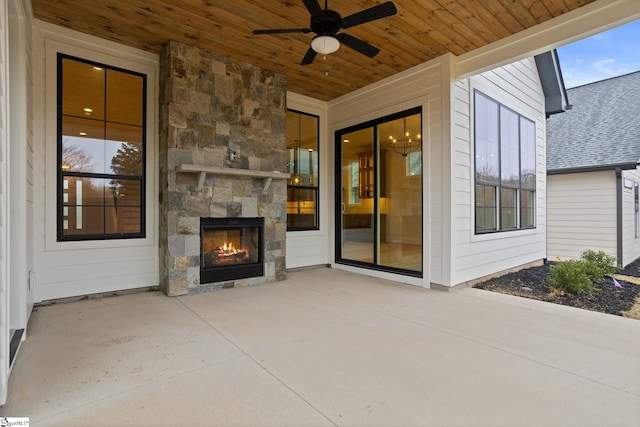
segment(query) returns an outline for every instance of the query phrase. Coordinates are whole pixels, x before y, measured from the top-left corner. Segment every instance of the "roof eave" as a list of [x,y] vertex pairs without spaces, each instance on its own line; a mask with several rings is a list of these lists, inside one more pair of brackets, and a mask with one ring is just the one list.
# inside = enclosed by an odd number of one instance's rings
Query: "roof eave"
[[637,161],[632,163],[622,163],[605,165],[589,166],[555,169],[547,169],[547,175],[558,175],[562,174],[583,173],[589,172],[608,171],[613,171],[617,169],[623,170],[627,170],[636,169],[640,165]]
[[553,50],[534,56],[545,99],[545,111],[547,119],[550,115],[564,112],[568,110],[572,107],[569,103],[568,97],[561,70],[557,52],[554,48]]

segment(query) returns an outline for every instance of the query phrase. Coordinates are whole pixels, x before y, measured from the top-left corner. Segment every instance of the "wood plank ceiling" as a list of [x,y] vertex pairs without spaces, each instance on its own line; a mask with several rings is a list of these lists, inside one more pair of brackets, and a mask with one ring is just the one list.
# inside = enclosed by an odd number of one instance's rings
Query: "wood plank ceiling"
[[[458,56],[583,6],[596,0],[394,0],[398,14],[341,31],[361,39],[381,49],[377,56],[369,58],[343,45],[337,52],[326,56],[326,60],[319,54],[311,65],[299,65],[310,44],[313,34],[254,35],[251,30],[278,28],[309,28],[309,12],[300,0],[67,0],[32,0],[34,16],[38,19],[126,45],[157,53],[172,39],[232,58],[286,74],[290,91],[322,100],[332,99],[449,52]],[[329,0],[328,7],[344,17],[383,2],[375,0]],[[324,9],[324,0],[319,2]]]

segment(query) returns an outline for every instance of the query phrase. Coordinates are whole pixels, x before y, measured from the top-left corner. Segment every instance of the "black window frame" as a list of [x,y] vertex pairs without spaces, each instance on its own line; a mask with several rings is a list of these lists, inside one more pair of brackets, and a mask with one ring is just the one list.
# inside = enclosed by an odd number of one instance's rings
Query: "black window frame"
[[[478,235],[532,229],[536,229],[536,203],[537,185],[536,181],[537,171],[537,135],[536,122],[503,104],[479,90],[474,89],[473,94],[474,116],[473,124],[474,136],[474,233]],[[478,147],[477,128],[478,96],[482,96],[487,100],[494,103],[497,108],[497,147],[498,153],[497,182],[479,179],[477,170],[478,164],[477,159]],[[502,110],[517,116],[518,144],[518,166],[519,174],[517,184],[504,182],[503,175],[503,139]],[[533,135],[534,155],[533,186],[527,185],[524,178],[522,157],[523,153],[523,125],[525,121],[533,125]],[[503,215],[503,209],[508,207],[503,204],[503,190],[515,190],[515,206],[507,206],[513,208],[515,217],[515,226],[511,223],[505,225]],[[494,187],[494,206],[478,206],[477,192],[480,187]],[[493,208],[493,228],[478,228],[479,223],[478,212],[479,207],[485,210]],[[531,196],[531,224],[523,224],[523,213],[525,208],[522,201],[525,193]]]
[[[418,106],[341,129],[334,131],[334,154],[335,158],[334,179],[334,216],[336,225],[334,231],[334,260],[338,264],[364,268],[371,270],[403,275],[411,277],[423,278],[425,266],[423,262],[420,271],[380,264],[379,259],[379,248],[374,244],[373,262],[359,261],[343,257],[342,242],[342,224],[343,204],[341,186],[341,160],[344,135],[368,128],[372,128],[373,153],[378,156],[382,146],[389,144],[379,134],[379,128],[382,124],[414,115],[420,114],[420,134],[423,135],[422,123],[424,118],[422,106]],[[386,184],[382,183],[384,178],[379,175],[373,181],[373,189],[374,199],[372,215],[372,222],[374,230],[380,230],[379,222],[380,200],[385,192]],[[424,204],[424,188],[421,188],[421,213],[423,220],[425,215]],[[419,150],[422,151],[420,177],[424,172],[424,149],[422,143]],[[425,250],[424,233],[422,232],[420,246],[424,256]],[[379,156],[375,163],[381,162]]]
[[[287,112],[295,113],[301,116],[308,116],[316,119],[316,131],[317,139],[316,143],[317,163],[317,168],[316,172],[317,178],[316,186],[308,185],[295,185],[292,183],[293,173],[291,177],[287,182],[287,195],[289,195],[291,190],[301,190],[315,192],[315,226],[291,226],[289,220],[289,214],[287,211],[287,232],[308,231],[320,230],[320,202],[319,198],[320,194],[320,160],[320,116],[318,115],[288,108]],[[287,205],[290,201],[287,197]],[[286,150],[289,150],[288,145]]]
[[[56,60],[56,78],[57,84],[56,101],[57,105],[56,112],[56,141],[57,147],[56,172],[56,212],[57,242],[80,241],[91,241],[146,238],[146,184],[147,122],[147,74],[137,72],[58,52]],[[65,59],[76,61],[89,65],[132,75],[142,78],[142,135],[141,139],[142,153],[141,175],[130,175],[99,173],[63,171],[62,167],[63,157],[63,63]],[[139,182],[140,190],[140,232],[134,233],[108,233],[76,234],[64,234],[64,177],[90,178],[116,180],[127,180]],[[102,121],[109,124],[105,117]],[[106,209],[104,203],[101,208]],[[105,94],[107,89],[105,84]],[[106,230],[106,226],[102,229]]]

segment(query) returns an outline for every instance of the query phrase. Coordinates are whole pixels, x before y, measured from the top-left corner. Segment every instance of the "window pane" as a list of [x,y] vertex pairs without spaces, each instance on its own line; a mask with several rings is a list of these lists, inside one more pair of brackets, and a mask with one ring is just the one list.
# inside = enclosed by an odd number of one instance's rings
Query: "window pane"
[[[340,257],[347,260],[369,263],[374,263],[375,244],[373,182],[375,177],[373,165],[374,127],[366,127],[358,130],[340,135],[340,155],[339,159],[341,167],[340,185],[335,189],[339,192],[336,202],[340,204],[341,215],[337,220],[340,233],[339,239],[342,241]],[[357,188],[353,188],[354,183],[357,183]],[[346,191],[350,191],[349,198]]]
[[104,140],[104,122],[81,118],[62,116],[62,158],[61,169],[65,172],[78,172],[101,173],[105,173],[104,162],[105,143]]
[[118,179],[116,180],[111,180],[105,193],[105,204],[112,206],[140,206],[142,205],[140,181],[136,180]]
[[109,69],[106,74],[106,77],[108,90],[106,98],[106,108],[107,108],[106,121],[132,125],[142,126],[143,122],[143,78],[140,76]]
[[300,144],[300,174],[304,177],[303,182],[307,182],[303,185],[318,186],[318,117],[304,114],[299,114],[300,118],[300,125],[302,138]]
[[[115,180],[66,176],[64,180],[63,215],[68,226],[63,230],[65,235],[116,233],[141,233],[141,210],[142,202],[140,181],[123,179]],[[134,219],[132,215],[138,215]]]
[[289,185],[300,186],[317,186],[317,159],[317,151],[312,151],[302,148],[289,149],[289,156],[292,160],[292,165],[290,166],[293,170],[289,183]]
[[107,160],[106,170],[111,173],[118,175],[130,175],[141,176],[143,156],[142,147],[142,128],[138,127],[108,123],[106,129],[107,140],[105,146]]
[[319,117],[289,110],[287,114],[287,129],[288,171],[291,176],[288,182],[287,217],[288,230],[318,228],[317,197],[319,163],[319,136],[318,131]]
[[521,142],[521,163],[522,187],[528,189],[534,190],[536,186],[536,148],[535,123],[520,116]]
[[287,191],[287,222],[289,227],[296,228],[315,228],[317,225],[317,189],[309,189],[289,187]]
[[519,141],[519,116],[514,112],[502,106],[500,108],[500,142],[501,150],[500,154],[501,174],[501,179],[503,184],[518,185],[520,180],[520,164]]
[[[388,131],[383,130],[386,124],[400,123],[399,129],[403,130],[402,119],[384,123],[379,126],[378,136],[379,140],[377,160],[378,188],[378,205],[376,221],[378,225],[378,265],[415,271],[422,271],[422,243],[423,220],[421,174],[406,174],[407,163],[412,159],[416,160],[420,159],[418,151],[409,153],[406,157],[388,147]],[[420,114],[407,116],[407,129],[413,136],[419,132]],[[416,164],[415,169],[420,171],[420,164]],[[414,122],[414,126],[409,125]]]
[[496,187],[484,185],[476,185],[476,192],[475,208],[476,216],[476,231],[483,231],[496,230]]
[[291,111],[287,111],[287,146],[289,159],[288,163],[288,167],[291,177],[288,184],[294,186],[318,187],[318,117]]
[[476,179],[485,182],[497,183],[499,170],[499,137],[498,104],[479,93],[475,93],[475,131]]
[[63,190],[64,197],[63,206],[82,205],[104,206],[106,180],[83,177],[66,176],[62,178],[64,183]]
[[500,202],[501,208],[500,210],[501,214],[500,218],[501,224],[501,229],[511,229],[516,228],[517,224],[516,211],[517,213],[516,200],[517,190],[510,188],[502,188],[501,193],[501,197]]
[[534,209],[535,205],[534,201],[535,193],[534,191],[523,190],[521,193],[521,228],[534,227],[535,224],[534,219]]
[[104,233],[104,207],[86,206],[81,205],[79,206],[69,206],[67,210],[68,214],[64,219],[63,235],[95,235]]
[[90,118],[98,120],[104,120],[105,88],[105,72],[104,68],[99,67],[66,58],[62,59],[62,114],[65,115]]
[[105,223],[106,229],[106,233],[141,233],[141,226],[140,222],[141,214],[139,207],[120,207],[110,206],[105,208],[105,213],[106,219]]
[[[103,122],[64,117],[63,121],[62,164],[62,171],[97,173],[109,173],[140,176],[142,172],[142,129],[135,127],[107,124],[107,139],[90,138],[89,135],[104,134]],[[77,122],[85,122],[81,132],[77,132]],[[71,136],[71,134],[84,133],[88,136]],[[126,143],[126,136],[131,142]]]

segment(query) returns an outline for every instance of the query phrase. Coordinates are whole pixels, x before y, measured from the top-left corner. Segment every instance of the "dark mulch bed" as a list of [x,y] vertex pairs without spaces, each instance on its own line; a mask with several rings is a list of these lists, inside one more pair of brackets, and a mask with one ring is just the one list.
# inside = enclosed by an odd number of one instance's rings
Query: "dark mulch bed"
[[[622,288],[615,287],[611,278],[607,277],[596,286],[596,290],[588,295],[554,295],[548,285],[547,280],[550,274],[550,266],[546,264],[542,266],[526,269],[497,278],[478,283],[473,287],[491,291],[560,304],[621,316],[623,311],[628,311],[635,303],[640,294],[640,285],[618,280]],[[640,277],[640,258],[618,273],[622,275]]]

